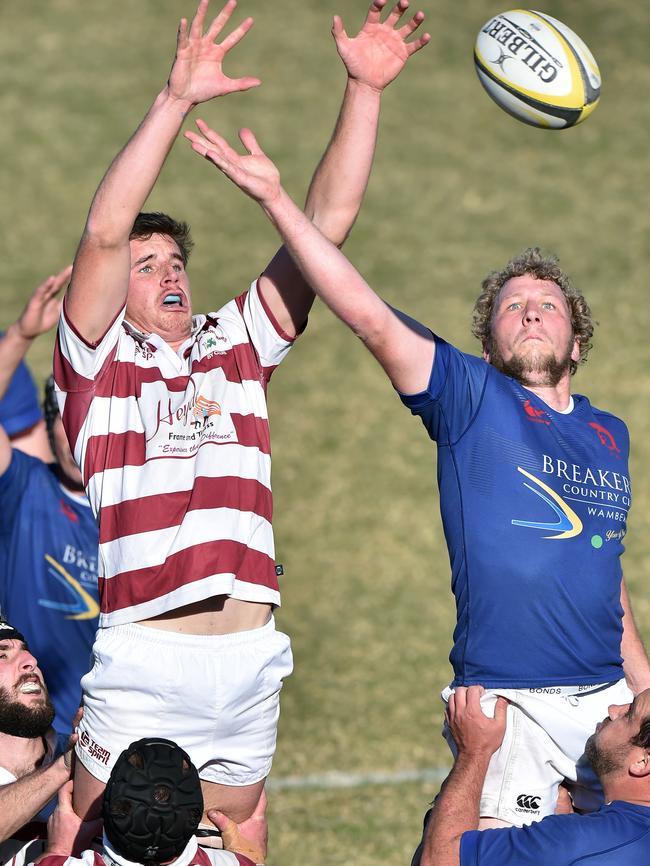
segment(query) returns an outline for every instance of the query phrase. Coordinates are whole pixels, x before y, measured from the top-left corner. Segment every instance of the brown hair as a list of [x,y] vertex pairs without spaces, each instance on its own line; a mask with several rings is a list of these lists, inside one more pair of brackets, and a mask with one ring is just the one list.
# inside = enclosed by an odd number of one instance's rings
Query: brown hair
[[194,244],[191,238],[189,225],[185,222],[180,222],[161,212],[141,212],[137,216],[130,233],[129,239],[147,239],[154,234],[166,235],[176,242],[180,252],[185,267]]
[[495,300],[501,288],[512,278],[529,274],[536,279],[552,281],[559,287],[566,299],[569,308],[573,333],[579,344],[580,352],[579,362],[570,361],[570,373],[574,374],[579,364],[585,362],[590,349],[595,324],[589,307],[583,295],[572,283],[569,277],[559,264],[559,259],[553,255],[543,255],[539,247],[531,247],[524,250],[508,262],[503,270],[491,272],[482,282],[482,291],[475,304],[473,312],[472,332],[481,342],[484,347],[489,344]]

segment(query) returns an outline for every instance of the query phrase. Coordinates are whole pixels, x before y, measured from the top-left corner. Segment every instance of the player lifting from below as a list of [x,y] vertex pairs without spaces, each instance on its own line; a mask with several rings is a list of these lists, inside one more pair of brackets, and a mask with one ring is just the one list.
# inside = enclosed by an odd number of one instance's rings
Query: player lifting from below
[[498,693],[509,697],[509,722],[503,743],[490,762],[480,808],[484,823],[522,824],[553,812],[559,783],[566,779],[578,807],[592,810],[602,802],[602,789],[583,757],[585,741],[610,704],[628,703],[634,693],[650,684],[650,668],[631,614],[619,561],[630,498],[627,428],[619,418],[592,407],[586,397],[570,394],[571,375],[586,355],[593,328],[588,306],[554,260],[530,249],[487,278],[476,306],[476,331],[483,345],[483,358],[462,354],[418,322],[387,305],[298,209],[281,186],[277,171],[248,129],[239,134],[248,153],[241,156],[217,133],[201,124],[200,133],[186,133],[195,151],[209,160],[263,207],[306,279],[322,299],[358,335],[381,364],[406,405],[423,420],[431,438],[437,442],[442,516],[453,568],[458,617],[451,659],[456,677],[451,686],[485,683],[484,706],[491,713]]
[[[74,808],[81,817],[98,813],[102,789],[118,753],[143,730],[179,741],[201,772],[206,808],[218,807],[237,822],[249,817],[258,801],[275,747],[279,690],[292,665],[288,638],[275,630],[270,610],[280,602],[271,527],[270,452],[265,392],[271,374],[303,327],[314,296],[283,248],[249,289],[216,313],[192,318],[190,285],[185,268],[189,249],[186,227],[163,215],[139,215],[188,112],[199,103],[260,84],[256,78],[229,79],[221,63],[252,26],[250,17],[217,43],[236,5],[230,0],[209,26],[204,27],[209,0],[201,0],[191,25],[181,20],[175,60],[167,83],[132,138],[111,165],[94,198],[74,264],[55,349],[55,377],[61,393],[62,417],[100,526],[101,612],[93,670],[83,679],[84,705],[74,789]],[[350,40],[337,17],[332,32],[349,77],[336,129],[310,186],[306,210],[332,243],[341,244],[354,224],[365,190],[374,153],[381,93],[429,36],[406,40],[420,27],[422,12],[402,21],[408,2],[401,0],[381,22],[385,0],[375,0],[357,37]]]

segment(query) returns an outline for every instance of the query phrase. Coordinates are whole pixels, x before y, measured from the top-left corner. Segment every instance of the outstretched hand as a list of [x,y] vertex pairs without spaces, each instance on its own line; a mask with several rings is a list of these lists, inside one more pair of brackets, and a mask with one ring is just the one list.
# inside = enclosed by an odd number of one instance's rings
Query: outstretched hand
[[50,330],[58,321],[61,304],[61,300],[58,296],[62,288],[68,284],[73,267],[69,265],[57,274],[50,276],[35,289],[16,323],[16,328],[21,337],[26,340],[31,340]]
[[401,71],[409,58],[427,44],[430,40],[430,34],[424,33],[412,42],[406,42],[407,38],[416,31],[424,19],[424,13],[419,11],[409,20],[401,26],[397,26],[409,5],[409,0],[399,0],[391,10],[385,21],[381,22],[381,13],[388,0],[373,0],[362,28],[356,37],[349,38],[338,15],[334,16],[332,31],[338,52],[346,67],[349,77],[380,91],[393,81]]
[[191,143],[193,150],[210,161],[244,192],[263,206],[274,200],[281,192],[279,172],[275,165],[262,151],[251,129],[241,129],[238,136],[248,153],[239,155],[222,137],[199,118],[196,122],[201,134],[190,131],[185,132],[185,136]]
[[266,809],[267,801],[266,794],[263,789],[257,805],[252,815],[244,822],[237,824],[220,811],[210,810],[207,814],[210,819],[220,831],[224,848],[231,851],[243,854],[257,864],[265,863],[268,841],[268,827],[266,817]]
[[501,745],[505,733],[508,702],[504,697],[497,697],[495,708],[494,717],[486,716],[481,706],[481,696],[486,692],[482,686],[474,685],[467,687],[457,687],[450,697],[445,714],[447,722],[459,752],[474,756],[481,754],[491,756]]
[[215,41],[228,22],[237,4],[236,0],[229,0],[204,33],[204,24],[210,0],[200,0],[196,13],[189,27],[187,19],[181,19],[178,31],[176,56],[169,76],[168,89],[173,97],[197,104],[228,93],[247,90],[260,84],[260,80],[252,77],[232,79],[224,74],[222,67],[226,55],[243,38],[253,25],[253,19],[248,17],[219,43]]

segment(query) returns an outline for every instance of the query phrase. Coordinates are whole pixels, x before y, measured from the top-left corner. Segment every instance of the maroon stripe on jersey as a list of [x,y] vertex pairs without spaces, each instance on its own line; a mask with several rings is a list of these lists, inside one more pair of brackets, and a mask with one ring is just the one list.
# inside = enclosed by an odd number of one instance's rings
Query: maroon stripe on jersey
[[[81,429],[89,411],[90,405],[94,397],[94,382],[75,373],[72,367],[57,344],[55,349],[54,366],[54,372],[55,380],[61,389],[67,393],[62,418],[63,425],[69,442],[74,450]],[[116,345],[110,352],[96,378],[102,378],[113,362],[117,349]],[[84,474],[85,484],[90,476]],[[78,387],[83,384],[83,388]]]
[[243,343],[230,346],[223,355],[214,354],[210,357],[194,360],[192,364],[192,372],[205,372],[218,368],[222,368],[227,381],[236,383],[248,380],[259,381],[261,368],[258,357],[251,343]]
[[272,495],[269,489],[255,480],[230,476],[217,478],[199,477],[195,480],[192,490],[146,496],[101,508],[100,533],[100,544],[138,533],[158,530],[181,525],[187,513],[195,510],[225,507],[257,514],[270,522],[272,518]]
[[84,467],[84,477],[86,484],[95,473],[110,469],[122,468],[130,465],[140,466],[145,463],[145,441],[142,433],[131,431],[123,433],[112,433],[107,435],[90,437],[87,444]]
[[254,862],[244,855],[236,852],[233,852],[240,866],[255,866]]
[[[162,454],[147,458],[144,433],[128,431],[123,433],[113,433],[90,437],[87,445],[84,468],[84,478],[88,480],[96,473],[109,469],[121,468],[125,466],[141,466],[149,460],[160,459],[172,460],[177,459],[195,459],[197,451],[187,454]],[[232,414],[231,418],[237,437],[237,444],[258,449],[265,454],[270,454],[270,428],[267,420],[253,415],[244,415]],[[233,443],[207,440],[201,443],[200,448],[210,445],[218,447]]]
[[[147,367],[131,361],[117,361],[113,376],[96,382],[95,393],[96,397],[106,397],[125,398],[133,396],[140,398],[142,385],[161,381],[169,392],[184,393],[188,387],[189,375],[166,378],[158,366]],[[191,373],[202,373],[221,368],[227,381],[237,384],[247,380],[259,381],[261,368],[257,357],[249,344],[239,344],[227,349],[225,355],[214,354],[210,357],[193,361]]]
[[262,453],[271,454],[270,441],[270,428],[267,420],[251,414],[243,415],[235,414],[231,414],[231,419],[235,428],[238,441],[242,446],[258,448]]
[[228,540],[216,540],[199,544],[169,556],[163,564],[121,573],[111,578],[99,578],[98,582],[102,613],[110,613],[156,599],[180,587],[185,586],[214,574],[235,574],[240,581],[279,590],[274,562],[265,554],[247,547],[244,543]]

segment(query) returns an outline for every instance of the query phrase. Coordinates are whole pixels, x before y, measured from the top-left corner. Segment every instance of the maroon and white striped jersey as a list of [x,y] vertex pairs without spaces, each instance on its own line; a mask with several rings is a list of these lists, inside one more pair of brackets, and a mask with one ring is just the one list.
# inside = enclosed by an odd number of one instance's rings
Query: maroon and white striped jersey
[[142,620],[218,594],[256,602],[280,603],[272,529],[271,460],[266,388],[272,372],[288,352],[293,340],[279,328],[255,284],[215,313],[194,317],[191,337],[175,352],[156,334],[141,334],[125,321],[123,310],[97,344],[86,343],[62,310],[54,358],[54,372],[63,423],[100,529],[99,559],[100,627]]
[[[219,849],[202,848],[197,845],[194,837],[178,858],[170,866],[256,866],[247,856]],[[108,848],[103,854],[91,849],[84,851],[79,858],[59,855],[49,855],[40,860],[39,866],[136,866],[138,865],[117,855]]]

